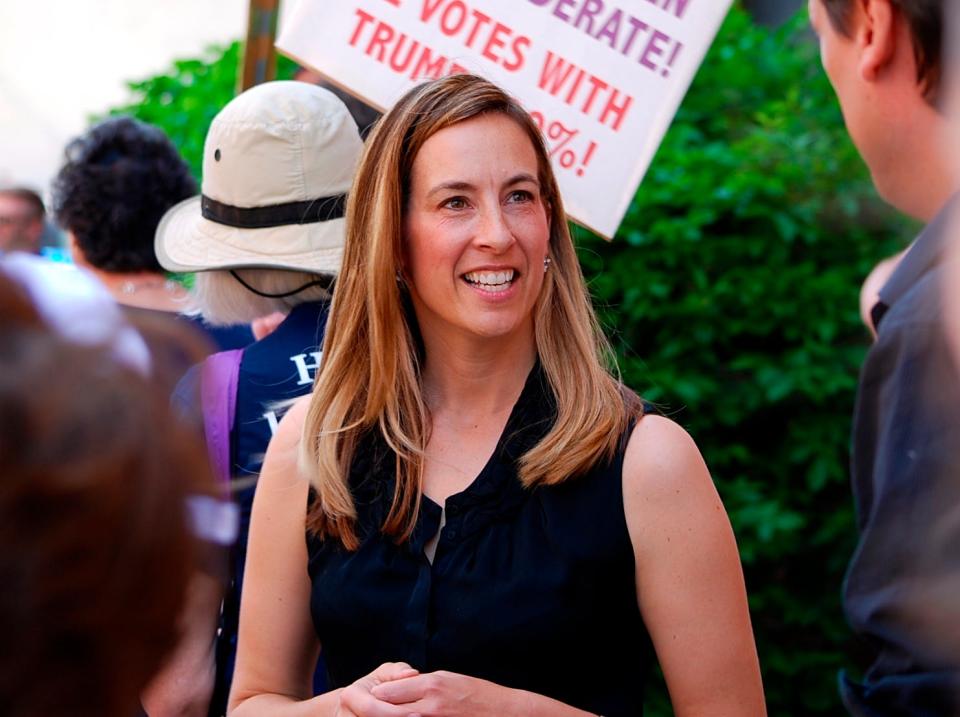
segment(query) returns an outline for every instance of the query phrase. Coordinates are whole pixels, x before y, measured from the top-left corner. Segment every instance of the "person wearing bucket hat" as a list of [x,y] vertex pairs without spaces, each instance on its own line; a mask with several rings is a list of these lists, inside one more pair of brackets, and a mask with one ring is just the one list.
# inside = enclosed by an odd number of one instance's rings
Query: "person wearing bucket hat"
[[[281,311],[286,316],[272,332],[238,352],[216,354],[187,373],[175,392],[175,402],[203,422],[214,468],[232,482],[233,496],[241,511],[230,584],[223,599],[215,650],[216,672],[209,714],[224,715],[233,670],[247,534],[256,478],[284,402],[310,391],[317,368],[333,282],[340,267],[344,243],[344,205],[363,143],[345,104],[328,90],[298,81],[274,81],[251,88],[228,103],[212,121],[204,144],[202,194],[183,201],[166,212],[157,229],[154,246],[160,262],[167,270],[196,272],[191,301],[213,325],[246,322]],[[323,690],[322,670],[318,668],[315,690]],[[211,641],[213,635],[194,634],[190,639]],[[202,673],[187,666],[181,672]]]
[[161,264],[170,271],[190,272],[252,268],[268,268],[333,275],[339,270],[343,248],[343,214],[345,199],[361,144],[357,129],[344,104],[330,92],[302,82],[278,81],[254,87],[233,100],[213,119],[204,147],[202,194],[185,200],[166,212],[156,232],[155,249]]

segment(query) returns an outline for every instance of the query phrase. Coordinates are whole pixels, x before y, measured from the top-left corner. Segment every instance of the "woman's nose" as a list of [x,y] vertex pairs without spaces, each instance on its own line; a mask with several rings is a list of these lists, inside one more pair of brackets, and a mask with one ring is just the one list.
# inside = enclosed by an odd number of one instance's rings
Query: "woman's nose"
[[511,246],[515,241],[514,235],[499,206],[483,211],[476,239],[478,246],[486,248],[500,254]]

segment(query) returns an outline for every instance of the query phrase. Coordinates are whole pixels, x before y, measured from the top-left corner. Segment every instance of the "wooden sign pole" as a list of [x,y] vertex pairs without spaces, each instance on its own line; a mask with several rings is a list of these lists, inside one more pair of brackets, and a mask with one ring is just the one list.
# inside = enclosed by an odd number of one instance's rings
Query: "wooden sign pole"
[[276,75],[276,54],[274,48],[277,30],[280,0],[250,0],[249,5],[248,28],[244,47],[239,90],[241,92],[255,85],[274,79]]

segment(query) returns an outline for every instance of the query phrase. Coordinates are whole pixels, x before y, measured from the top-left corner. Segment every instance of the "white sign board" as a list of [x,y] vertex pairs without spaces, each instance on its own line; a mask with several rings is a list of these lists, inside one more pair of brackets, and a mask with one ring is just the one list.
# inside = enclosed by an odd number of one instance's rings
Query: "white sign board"
[[606,237],[613,237],[689,85],[733,0],[303,0],[286,18],[276,47],[377,107],[390,107],[407,89],[428,78],[466,70],[487,77],[519,99],[543,129],[562,191],[566,208],[572,218]]

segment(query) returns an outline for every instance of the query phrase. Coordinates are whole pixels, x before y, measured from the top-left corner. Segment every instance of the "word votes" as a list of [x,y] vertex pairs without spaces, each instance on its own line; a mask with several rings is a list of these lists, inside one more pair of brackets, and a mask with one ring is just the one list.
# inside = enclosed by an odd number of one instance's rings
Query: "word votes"
[[[312,352],[299,354],[290,357],[289,360],[295,364],[297,375],[297,387],[300,387],[312,384],[316,373],[320,365],[322,354],[321,350]],[[271,436],[275,434],[278,427],[280,417],[277,410],[268,410],[263,414],[263,418],[267,421],[270,430]]]
[[[503,65],[505,69],[512,71],[518,70],[524,63],[524,51],[531,46],[531,39],[527,36],[515,34],[511,28],[476,9],[471,9],[461,0],[423,0],[420,18],[423,23],[437,22],[442,33],[449,37],[459,37],[467,48],[480,50],[482,55],[489,60]],[[510,51],[504,54],[508,45]]]
[[[422,0],[419,20],[426,24],[435,23],[443,35],[458,39],[469,49],[478,51],[482,57],[511,71],[518,71],[525,63],[525,51],[531,46],[531,38],[516,34],[511,28],[477,9],[471,8],[462,0]],[[418,80],[466,71],[463,67],[391,25],[358,8],[354,12],[358,20],[348,44],[357,48],[366,39],[364,52],[381,63],[388,63],[395,72],[409,75],[411,79]],[[400,5],[392,0],[386,0],[391,4]]]

